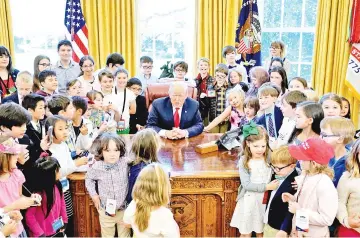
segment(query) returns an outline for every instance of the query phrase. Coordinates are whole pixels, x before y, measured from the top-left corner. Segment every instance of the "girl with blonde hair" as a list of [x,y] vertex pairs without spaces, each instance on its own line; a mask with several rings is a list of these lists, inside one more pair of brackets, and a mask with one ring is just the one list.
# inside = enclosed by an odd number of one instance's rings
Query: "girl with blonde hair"
[[125,224],[126,224],[132,228],[134,232],[134,237],[173,237],[175,238],[180,237],[180,233],[179,228],[173,217],[172,212],[167,207],[170,201],[171,187],[168,174],[164,170],[158,163],[152,163],[144,168],[140,173],[136,181],[132,194],[133,200],[129,205],[125,212],[123,220]]

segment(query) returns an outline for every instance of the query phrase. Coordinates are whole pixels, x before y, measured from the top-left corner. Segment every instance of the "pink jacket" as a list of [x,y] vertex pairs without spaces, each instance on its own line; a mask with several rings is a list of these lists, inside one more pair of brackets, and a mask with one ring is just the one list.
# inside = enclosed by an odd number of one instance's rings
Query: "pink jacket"
[[61,216],[64,223],[68,223],[68,219],[66,213],[66,209],[64,197],[60,195],[59,189],[55,185],[55,198],[54,204],[47,218],[45,218],[45,211],[47,210],[46,206],[47,202],[46,194],[41,194],[42,198],[41,206],[36,207],[32,207],[27,210],[25,215],[26,219],[27,226],[29,227],[29,237],[38,237],[42,235],[49,236],[53,235],[57,232],[53,230],[52,224],[56,220]]
[[[337,191],[331,179],[327,175],[323,174],[318,174],[314,175],[307,175],[305,179],[305,175],[301,175],[295,178],[297,182],[298,186],[298,190],[295,196],[296,198],[299,194],[298,201],[301,208],[306,210],[309,216],[309,232],[306,234],[299,234],[302,232],[298,232],[298,237],[302,237],[302,235],[309,237],[329,237],[329,231],[328,226],[331,226],[336,216],[338,208],[338,198]],[[292,228],[294,233],[296,230],[296,216],[294,215]]]

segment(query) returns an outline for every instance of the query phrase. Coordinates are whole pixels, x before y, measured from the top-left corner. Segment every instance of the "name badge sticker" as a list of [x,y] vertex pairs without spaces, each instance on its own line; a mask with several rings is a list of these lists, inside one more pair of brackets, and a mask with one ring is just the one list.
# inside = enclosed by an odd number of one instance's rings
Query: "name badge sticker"
[[296,211],[296,229],[297,231],[308,232],[309,230],[309,216],[306,210],[302,209]]
[[63,223],[62,217],[59,217],[59,218],[55,220],[52,224],[53,231],[56,232],[61,229],[64,225],[64,221]]
[[106,204],[106,210],[105,208],[106,213],[107,213],[111,216],[115,215],[116,211],[116,200],[112,199],[107,199]]

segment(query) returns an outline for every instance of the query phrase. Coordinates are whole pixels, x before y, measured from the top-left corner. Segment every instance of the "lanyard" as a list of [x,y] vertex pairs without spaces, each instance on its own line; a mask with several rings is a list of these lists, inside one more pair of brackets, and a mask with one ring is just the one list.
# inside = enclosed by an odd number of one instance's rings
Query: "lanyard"
[[[122,106],[121,120],[123,115],[124,112],[126,99],[126,91],[127,91],[125,87],[124,92],[123,107]],[[117,96],[117,89],[115,86],[115,93]]]
[[1,83],[4,87],[7,93],[10,93],[9,89],[8,86],[9,88],[10,79],[12,79],[11,75],[9,73],[8,76],[7,83],[6,85],[1,77],[0,76],[0,81]]

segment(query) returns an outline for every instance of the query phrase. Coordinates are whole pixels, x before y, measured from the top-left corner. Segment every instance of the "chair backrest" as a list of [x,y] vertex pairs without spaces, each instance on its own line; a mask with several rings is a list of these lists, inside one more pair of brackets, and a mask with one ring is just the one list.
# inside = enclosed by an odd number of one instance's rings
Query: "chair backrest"
[[[146,104],[147,108],[150,110],[151,105],[154,100],[158,98],[165,97],[169,96],[169,92],[168,94],[169,88],[171,83],[155,83],[153,84],[148,84],[145,92]],[[188,97],[192,98],[196,100],[197,98],[197,89],[193,87],[189,86],[188,87],[188,91],[187,89]]]

